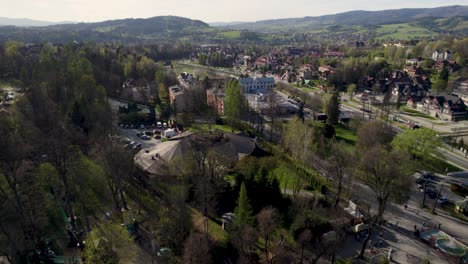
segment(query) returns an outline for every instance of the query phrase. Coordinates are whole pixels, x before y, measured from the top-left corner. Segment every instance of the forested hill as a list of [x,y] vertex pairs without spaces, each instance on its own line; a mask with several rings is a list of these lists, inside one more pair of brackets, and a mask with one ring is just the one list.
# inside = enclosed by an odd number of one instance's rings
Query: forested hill
[[244,29],[261,31],[265,31],[279,29],[313,29],[327,25],[359,25],[363,26],[399,23],[408,23],[417,21],[426,18],[468,17],[468,6],[444,6],[446,7],[428,8],[412,8],[388,10],[376,11],[353,11],[336,14],[313,17],[293,18],[284,19],[266,20],[248,23],[229,25],[228,28],[239,29]]
[[199,31],[209,27],[209,25],[201,21],[174,16],[159,16],[145,19],[123,19],[92,23],[64,24],[30,28],[8,26],[0,27],[0,41],[4,41],[10,39],[20,40],[26,42],[43,42],[50,41],[55,43],[75,41],[92,41],[101,42],[114,41],[123,42],[150,39],[173,39],[182,36],[190,36],[199,33]]

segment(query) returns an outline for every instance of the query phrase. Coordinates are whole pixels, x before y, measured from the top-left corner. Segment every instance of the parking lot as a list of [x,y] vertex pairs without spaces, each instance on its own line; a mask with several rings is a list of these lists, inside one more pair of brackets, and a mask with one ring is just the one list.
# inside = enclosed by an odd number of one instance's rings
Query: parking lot
[[156,138],[155,135],[158,135],[158,133],[154,134],[153,131],[159,132],[159,134],[167,128],[140,128],[142,127],[134,128],[123,128],[117,125],[117,133],[120,137],[124,144],[133,149],[151,148],[161,142],[161,137]]

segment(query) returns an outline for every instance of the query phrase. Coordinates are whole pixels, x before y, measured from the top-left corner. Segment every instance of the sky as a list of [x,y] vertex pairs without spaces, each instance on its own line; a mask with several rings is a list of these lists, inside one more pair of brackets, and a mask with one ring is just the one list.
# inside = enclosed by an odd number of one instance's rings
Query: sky
[[145,18],[164,15],[172,15],[201,20],[207,22],[256,21],[270,19],[325,15],[354,10],[376,10],[423,7],[432,7],[452,5],[468,5],[468,0],[329,0],[192,0],[0,0],[0,17],[19,18],[28,18],[38,20],[57,22],[61,21],[92,22],[124,18]]

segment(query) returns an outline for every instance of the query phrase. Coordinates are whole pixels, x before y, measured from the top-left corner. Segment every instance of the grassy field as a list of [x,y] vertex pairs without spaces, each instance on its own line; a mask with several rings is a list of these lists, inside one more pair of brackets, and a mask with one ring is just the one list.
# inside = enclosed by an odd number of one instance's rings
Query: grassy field
[[461,169],[448,163],[445,161],[437,157],[431,157],[420,163],[419,167],[422,169],[444,174],[447,172],[445,171],[452,172],[461,171]]
[[228,76],[234,75],[236,76],[240,74],[240,73],[232,69],[228,68],[213,67],[196,64],[177,61],[179,62],[174,62],[173,66],[176,73],[178,75],[183,72],[193,73],[196,76],[203,78],[206,76],[211,76],[215,75]]
[[236,39],[240,38],[240,31],[225,31],[223,32],[219,32],[218,35],[219,36],[225,39]]
[[320,91],[321,90],[317,87],[308,87],[298,86],[294,86],[300,89],[305,92],[309,92],[308,93]]
[[212,125],[211,126],[208,124],[195,124],[190,127],[189,130],[193,132],[212,130],[216,130],[230,133],[232,132],[236,133],[240,131],[235,129],[233,131],[230,126],[226,125],[216,125],[218,124]]
[[407,23],[403,23],[399,24],[393,24],[383,25],[376,29],[377,39],[390,39],[408,40],[417,37],[426,37],[437,36],[440,34],[422,27],[411,25]]
[[427,119],[434,120],[439,120],[436,118],[431,116],[418,111],[417,110],[406,107],[402,107],[401,109],[407,114],[414,116],[422,117]]

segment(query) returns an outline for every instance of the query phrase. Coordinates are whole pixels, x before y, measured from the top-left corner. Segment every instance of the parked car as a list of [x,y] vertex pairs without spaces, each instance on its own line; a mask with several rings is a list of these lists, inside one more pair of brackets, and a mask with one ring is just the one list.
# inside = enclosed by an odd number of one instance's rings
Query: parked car
[[141,137],[141,139],[145,140],[149,140],[152,138],[150,136],[146,135],[143,134]]
[[449,202],[448,198],[442,195],[442,197],[441,195],[437,201],[438,203],[442,205],[443,204],[445,204]]

